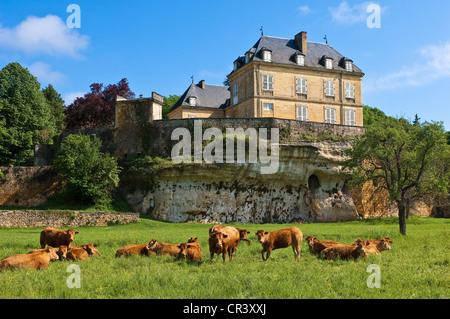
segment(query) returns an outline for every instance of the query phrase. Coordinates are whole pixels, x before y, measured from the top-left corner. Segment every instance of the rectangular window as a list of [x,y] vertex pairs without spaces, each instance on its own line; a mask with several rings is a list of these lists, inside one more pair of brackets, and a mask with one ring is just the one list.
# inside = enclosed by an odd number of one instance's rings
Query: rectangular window
[[298,105],[297,108],[297,120],[302,121],[307,121],[307,106],[302,105]]
[[345,83],[345,97],[348,98],[355,98],[355,93],[354,84],[352,83]]
[[334,124],[336,123],[335,116],[335,109],[333,108],[326,108],[325,111],[325,123]]
[[297,78],[296,81],[296,93],[299,94],[307,94],[307,80],[303,78]]
[[329,96],[334,97],[335,95],[335,85],[334,81],[324,81],[324,86],[325,96]]
[[324,61],[326,61],[326,68],[328,69],[332,69],[332,60],[328,58]]
[[296,56],[296,61],[297,65],[302,66],[304,66],[305,57],[304,56],[299,54],[299,55]]
[[263,54],[263,60],[266,62],[271,62],[272,58],[272,53],[269,51],[264,51]]
[[268,103],[264,103],[263,105],[263,109],[267,111],[273,111],[273,104]]
[[346,70],[349,71],[353,71],[353,63],[350,61],[346,61],[345,64]]
[[233,103],[234,105],[238,104],[238,85],[236,82],[233,86]]
[[355,126],[355,111],[353,110],[345,110],[345,124],[351,126]]
[[268,75],[264,74],[263,77],[263,90],[273,90],[273,75]]

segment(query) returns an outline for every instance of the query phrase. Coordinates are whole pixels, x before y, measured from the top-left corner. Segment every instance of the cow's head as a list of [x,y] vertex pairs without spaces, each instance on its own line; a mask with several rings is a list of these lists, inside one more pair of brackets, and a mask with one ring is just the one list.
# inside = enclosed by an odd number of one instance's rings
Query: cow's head
[[47,246],[46,250],[45,250],[50,256],[50,260],[55,260],[59,259],[58,253],[57,255],[58,248],[54,248],[50,246]]
[[254,234],[258,237],[258,241],[262,244],[264,243],[267,238],[266,238],[269,233],[270,232],[267,232],[263,230],[259,230]]
[[188,243],[198,243],[197,236],[196,238],[190,237],[187,242]]
[[389,238],[385,238],[387,239],[381,239],[379,243],[377,244],[377,248],[380,252],[385,250],[389,250],[391,249],[390,245],[390,241],[391,242]]
[[186,259],[187,255],[187,249],[191,247],[191,245],[186,243],[183,243],[176,246],[180,249],[178,253],[177,257],[181,259]]
[[309,243],[307,244],[311,247],[316,239],[316,238],[312,236],[309,236],[304,239]]
[[69,242],[73,242],[74,240],[74,236],[79,233],[79,232],[73,229],[67,229],[65,233],[69,241]]
[[67,258],[68,247],[66,245],[62,245],[58,248],[57,252],[56,252],[59,258],[59,260],[63,261],[64,260]]
[[228,235],[225,234],[219,231],[215,231],[210,233],[210,238],[214,244],[212,245],[214,246],[218,249],[222,249],[223,245],[223,239],[228,238]]
[[368,256],[368,254],[366,250],[367,246],[371,245],[369,244],[371,243],[363,239],[357,239],[355,242],[355,243],[357,246],[357,250],[358,250],[360,255],[366,257]]
[[239,232],[240,240],[247,241],[248,244],[251,245],[251,241],[247,238],[247,234],[251,234],[249,233],[251,232],[245,229],[241,229],[237,228],[238,232]]
[[83,245],[83,249],[87,251],[87,252],[90,256],[94,254],[94,247],[97,245],[93,246],[95,245],[92,243],[88,243],[90,244]]
[[156,239],[152,239],[148,244],[147,246],[148,250],[152,251],[156,248],[157,242],[157,240]]

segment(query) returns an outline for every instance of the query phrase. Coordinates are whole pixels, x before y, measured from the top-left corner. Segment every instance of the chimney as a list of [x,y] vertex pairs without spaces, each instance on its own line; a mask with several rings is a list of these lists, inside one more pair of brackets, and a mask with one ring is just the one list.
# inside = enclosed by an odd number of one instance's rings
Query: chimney
[[205,80],[201,80],[199,83],[201,88],[204,89],[205,89]]
[[295,35],[295,41],[296,43],[298,48],[302,53],[307,54],[307,32],[305,31],[303,31]]

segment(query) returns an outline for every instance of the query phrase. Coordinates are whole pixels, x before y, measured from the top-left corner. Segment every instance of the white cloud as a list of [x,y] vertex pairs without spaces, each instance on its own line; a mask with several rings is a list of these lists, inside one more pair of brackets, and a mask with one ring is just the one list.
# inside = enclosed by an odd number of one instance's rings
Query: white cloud
[[[347,1],[342,1],[338,7],[329,7],[329,10],[332,16],[332,21],[341,24],[349,24],[349,25],[358,23],[366,21],[368,16],[371,14],[367,12],[367,8],[372,2],[365,2],[357,4],[350,6]],[[385,8],[381,8],[382,13]]]
[[313,12],[312,8],[311,10],[308,5],[303,5],[305,6],[300,6],[296,8],[297,14],[297,16],[305,16]]
[[28,68],[31,73],[32,74],[36,77],[37,77],[40,83],[47,83],[56,84],[61,83],[66,79],[65,75],[59,72],[51,70],[51,66],[48,64],[41,62],[36,62],[31,65]]
[[89,37],[85,35],[80,35],[76,29],[69,29],[62,19],[54,15],[48,15],[43,17],[30,16],[19,24],[13,28],[3,28],[0,24],[0,47],[7,49],[17,50],[33,54],[39,53],[55,56],[60,56],[81,57],[81,51],[87,48],[89,41]]
[[430,45],[419,50],[420,61],[403,66],[400,70],[397,70],[379,78],[369,78],[364,80],[364,92],[370,92],[382,89],[393,89],[401,87],[417,87],[424,85],[441,78],[450,77],[450,41],[439,45]]
[[77,97],[85,97],[83,96],[87,93],[85,92],[72,92],[64,95],[63,98],[67,106],[74,102]]

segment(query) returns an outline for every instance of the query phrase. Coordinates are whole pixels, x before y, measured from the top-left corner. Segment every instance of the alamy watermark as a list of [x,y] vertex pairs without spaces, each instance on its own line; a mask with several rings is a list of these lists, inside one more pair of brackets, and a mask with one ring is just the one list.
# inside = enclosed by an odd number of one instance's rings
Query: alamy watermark
[[78,264],[71,264],[66,268],[67,273],[72,273],[68,277],[66,281],[66,283],[67,287],[71,289],[74,288],[81,288],[81,270]]
[[[178,163],[219,163],[232,163],[245,164],[248,157],[248,163],[254,164],[261,163],[260,174],[274,174],[278,172],[279,166],[279,128],[270,128],[270,140],[268,137],[268,128],[256,128],[226,128],[225,134],[221,129],[214,127],[208,128],[203,131],[203,125],[201,120],[194,120],[193,132],[186,128],[177,128],[172,131],[171,139],[180,141],[171,149],[171,157],[173,162]],[[210,141],[204,148],[203,141]],[[192,142],[193,140],[194,149],[192,154]],[[225,155],[224,152],[224,138],[225,140]],[[248,153],[245,146],[248,145]],[[237,143],[235,148],[235,138]]]
[[68,28],[81,28],[81,10],[79,5],[75,4],[71,4],[67,7],[66,12],[71,13],[68,17],[66,21],[66,24]]
[[371,13],[367,18],[366,23],[367,27],[371,29],[376,28],[381,28],[381,9],[380,5],[373,3],[371,3],[367,6],[366,11],[367,13]]
[[381,286],[381,271],[379,266],[375,264],[372,264],[367,267],[366,272],[371,274],[367,279],[366,281],[367,287],[372,289],[375,288],[380,288]]

